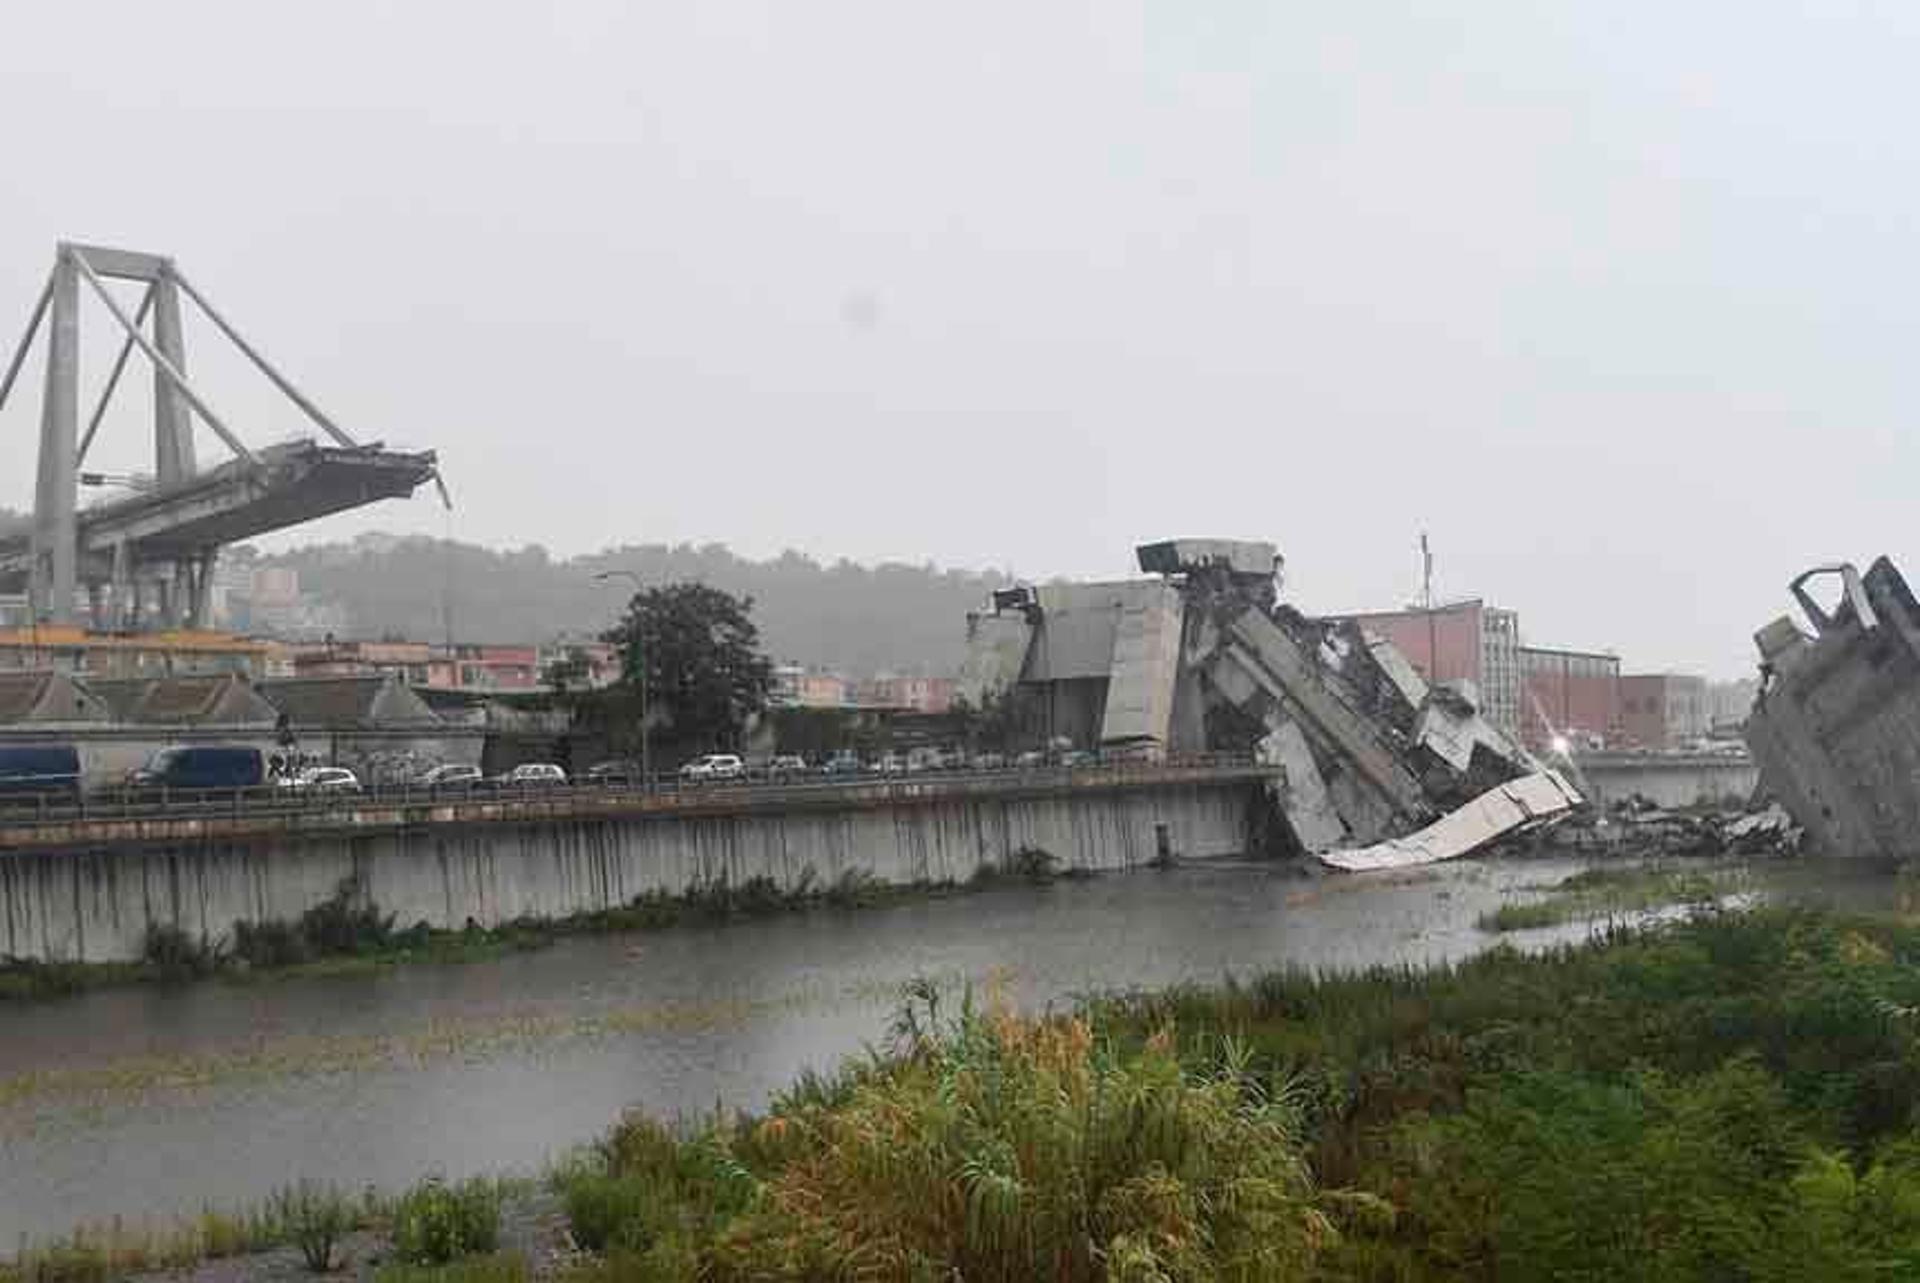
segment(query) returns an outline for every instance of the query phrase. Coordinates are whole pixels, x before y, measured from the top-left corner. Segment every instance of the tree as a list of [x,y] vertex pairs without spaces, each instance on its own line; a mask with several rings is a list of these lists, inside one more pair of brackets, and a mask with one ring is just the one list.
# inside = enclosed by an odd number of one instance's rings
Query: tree
[[650,722],[669,727],[668,746],[684,754],[737,746],[748,720],[765,707],[772,682],[772,665],[758,648],[758,631],[751,618],[752,597],[738,598],[701,583],[674,583],[635,594],[620,625],[602,635],[620,651],[623,688],[643,691]]

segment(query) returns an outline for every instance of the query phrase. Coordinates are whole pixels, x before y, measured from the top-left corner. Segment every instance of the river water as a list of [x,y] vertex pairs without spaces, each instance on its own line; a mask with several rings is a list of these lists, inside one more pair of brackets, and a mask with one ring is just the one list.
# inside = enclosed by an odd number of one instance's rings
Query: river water
[[[261,1200],[273,1187],[302,1177],[393,1190],[426,1174],[527,1173],[603,1132],[624,1107],[681,1115],[721,1105],[755,1107],[804,1067],[825,1069],[883,1037],[901,985],[916,976],[998,990],[1029,1009],[1066,1004],[1079,992],[1209,981],[1290,965],[1327,969],[1459,959],[1493,942],[1473,924],[1483,910],[1584,867],[1577,858],[1463,860],[1415,872],[1310,878],[1268,864],[1224,863],[995,890],[866,910],[822,911],[738,924],[566,940],[546,949],[472,964],[401,967],[373,974],[128,988],[0,1010],[0,1245],[113,1216],[154,1219]],[[1884,900],[1892,879],[1847,875],[1852,900]],[[1831,887],[1836,879],[1796,867],[1776,883]],[[1509,937],[1529,943],[1584,934],[1584,924]]]

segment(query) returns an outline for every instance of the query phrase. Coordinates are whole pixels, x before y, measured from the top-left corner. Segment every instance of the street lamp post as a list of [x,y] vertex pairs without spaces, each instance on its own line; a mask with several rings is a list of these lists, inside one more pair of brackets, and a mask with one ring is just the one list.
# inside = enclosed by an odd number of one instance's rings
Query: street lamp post
[[[637,669],[640,703],[641,761],[644,787],[651,790],[653,781],[650,762],[650,729],[648,723],[647,657],[642,644],[637,624],[631,641],[637,652]],[[643,589],[642,581],[636,573],[624,570],[610,570],[594,574],[595,581],[604,581],[617,578],[627,579],[633,586],[636,598]]]

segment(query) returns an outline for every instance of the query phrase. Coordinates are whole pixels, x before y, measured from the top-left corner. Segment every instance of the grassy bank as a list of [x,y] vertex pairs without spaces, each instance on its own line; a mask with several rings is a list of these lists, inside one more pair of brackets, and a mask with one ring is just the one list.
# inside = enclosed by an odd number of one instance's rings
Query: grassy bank
[[1633,864],[1590,868],[1571,875],[1544,889],[1540,898],[1511,901],[1480,915],[1475,924],[1482,931],[1499,932],[1547,927],[1575,921],[1617,917],[1675,905],[1705,906],[1742,889],[1746,883],[1745,871],[1737,866],[1709,868]]
[[[275,1190],[254,1207],[232,1212],[212,1210],[162,1226],[115,1223],[81,1228],[65,1236],[23,1248],[12,1260],[0,1261],[0,1283],[102,1283],[136,1274],[185,1273],[211,1262],[260,1257],[283,1248],[309,1273],[322,1276],[347,1266],[383,1262],[375,1277],[383,1282],[440,1277],[450,1264],[474,1280],[525,1276],[522,1265],[499,1254],[501,1211],[506,1200],[526,1194],[527,1183],[480,1179],[451,1184],[434,1176],[391,1198],[369,1190],[354,1196],[332,1187],[304,1181]],[[353,1246],[365,1254],[366,1261],[354,1260]]]
[[807,872],[790,888],[762,876],[735,883],[723,878],[679,893],[647,892],[621,907],[557,919],[521,919],[497,926],[446,930],[419,923],[402,928],[350,880],[298,919],[236,924],[225,935],[206,939],[169,926],[150,928],[139,961],[87,963],[0,959],[0,1002],[50,999],[100,988],[142,984],[171,984],[210,979],[245,981],[279,977],[349,974],[415,963],[465,963],[541,948],[571,936],[658,930],[677,926],[747,920],[819,910],[864,908],[1019,883],[1047,883],[1061,876],[1055,856],[1025,847],[1000,865],[982,864],[966,883],[885,884],[859,869],[828,883]]
[[1035,1023],[972,1009],[944,1016],[925,992],[903,1010],[894,1050],[793,1088],[763,1115],[681,1130],[633,1117],[560,1181],[577,1238],[597,1254],[584,1272],[599,1279],[829,1278],[1386,1280],[1869,1279],[1920,1277],[1920,929],[1802,912],[1717,913],[1533,957],[1502,948],[1454,968],[1326,978],[1279,974],[1240,984],[1098,1000],[1074,1016]]

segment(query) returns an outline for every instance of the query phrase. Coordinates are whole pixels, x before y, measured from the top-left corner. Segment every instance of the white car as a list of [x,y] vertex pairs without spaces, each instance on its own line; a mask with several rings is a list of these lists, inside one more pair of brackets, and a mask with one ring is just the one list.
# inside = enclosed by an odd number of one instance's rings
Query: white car
[[340,767],[310,767],[301,770],[283,782],[282,787],[295,791],[317,793],[360,793],[361,784],[354,772],[349,769]]
[[567,776],[563,768],[554,763],[521,763],[497,778],[495,782],[501,787],[514,788],[541,787],[567,784]]
[[743,779],[747,773],[744,761],[736,754],[708,754],[682,765],[679,778],[687,781],[698,782]]

